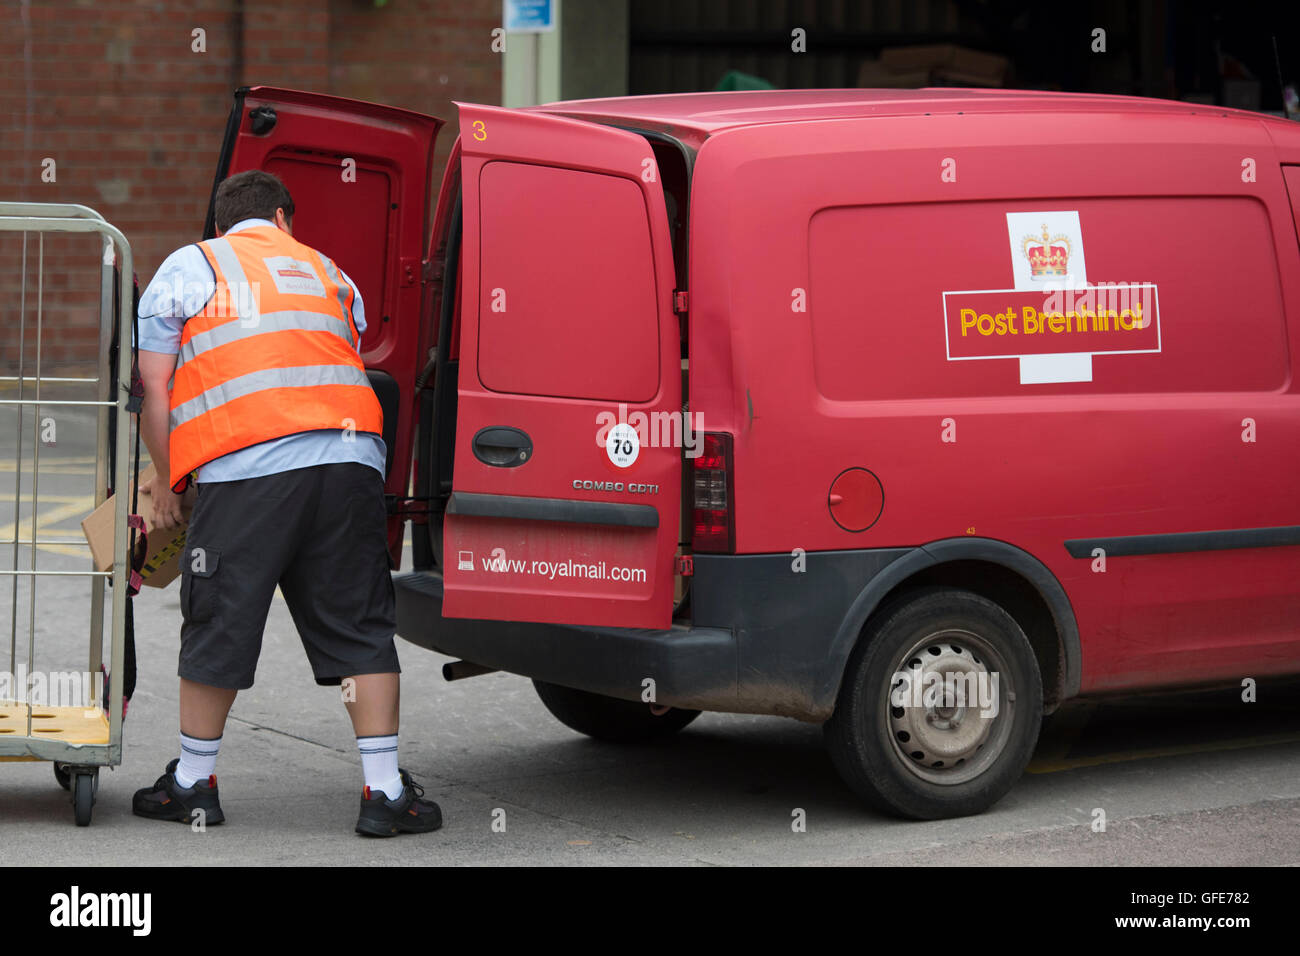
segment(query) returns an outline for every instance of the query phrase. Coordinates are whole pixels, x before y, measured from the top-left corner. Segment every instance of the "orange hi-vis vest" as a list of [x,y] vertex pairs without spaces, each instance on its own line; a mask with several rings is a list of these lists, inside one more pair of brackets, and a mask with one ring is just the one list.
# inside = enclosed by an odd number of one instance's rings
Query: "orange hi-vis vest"
[[300,432],[328,429],[383,434],[382,411],[355,346],[359,338],[352,313],[354,293],[333,262],[274,226],[254,226],[229,236],[197,243],[215,274],[216,290],[202,311],[185,322],[170,397],[170,482],[177,493],[188,486],[189,475],[201,465],[241,448]]

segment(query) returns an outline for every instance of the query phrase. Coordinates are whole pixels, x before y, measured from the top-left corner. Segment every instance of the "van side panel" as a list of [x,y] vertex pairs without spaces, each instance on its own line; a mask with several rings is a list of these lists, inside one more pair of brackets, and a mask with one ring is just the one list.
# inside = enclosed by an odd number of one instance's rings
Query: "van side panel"
[[[1069,596],[1082,643],[1082,693],[1294,672],[1300,651],[1300,505],[1293,488],[1300,461],[1300,402],[1293,382],[1300,252],[1276,151],[1258,119],[1238,116],[1037,113],[892,117],[741,128],[711,136],[699,152],[692,193],[692,405],[710,429],[734,430],[736,552],[747,555],[914,547],[963,535],[1005,542],[1042,562]],[[1097,305],[1050,304],[1051,284],[1032,274],[1058,256],[1074,278],[1152,297],[1142,326],[1117,331],[1121,308],[1098,326]],[[848,469],[867,469],[879,482],[878,518],[864,530],[847,530],[828,506],[833,482]],[[1028,333],[1022,310],[1032,303],[1042,326]],[[1093,311],[1082,336],[1063,324]],[[962,342],[961,307],[975,312]]]

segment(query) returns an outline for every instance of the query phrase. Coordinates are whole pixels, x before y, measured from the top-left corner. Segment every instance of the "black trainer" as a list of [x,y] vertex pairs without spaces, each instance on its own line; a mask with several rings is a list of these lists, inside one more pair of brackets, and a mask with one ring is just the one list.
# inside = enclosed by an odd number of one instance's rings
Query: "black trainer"
[[152,787],[138,790],[133,797],[133,812],[137,815],[153,819],[178,821],[188,823],[193,822],[195,811],[201,810],[205,825],[215,825],[224,822],[224,815],[220,805],[216,778],[214,774],[206,780],[197,781],[193,787],[186,789],[179,787],[174,774],[180,758],[173,758],[168,764],[165,772]]
[[380,790],[372,791],[368,786],[364,788],[359,817],[355,828],[358,833],[369,836],[386,837],[406,833],[424,833],[439,829],[443,823],[439,806],[434,802],[422,799],[424,792],[423,787],[415,783],[407,771],[399,769],[399,774],[404,786],[403,794],[396,800],[387,799],[386,793]]

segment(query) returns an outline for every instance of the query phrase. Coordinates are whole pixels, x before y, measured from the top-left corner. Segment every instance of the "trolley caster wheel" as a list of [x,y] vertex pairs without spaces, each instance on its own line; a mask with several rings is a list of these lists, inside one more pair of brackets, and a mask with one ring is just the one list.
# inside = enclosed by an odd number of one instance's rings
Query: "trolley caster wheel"
[[67,765],[55,762],[53,765],[54,774],[60,786],[66,791],[70,790],[71,786],[71,777]]
[[75,822],[77,826],[84,827],[90,824],[97,785],[97,771],[76,773],[72,782],[72,790]]

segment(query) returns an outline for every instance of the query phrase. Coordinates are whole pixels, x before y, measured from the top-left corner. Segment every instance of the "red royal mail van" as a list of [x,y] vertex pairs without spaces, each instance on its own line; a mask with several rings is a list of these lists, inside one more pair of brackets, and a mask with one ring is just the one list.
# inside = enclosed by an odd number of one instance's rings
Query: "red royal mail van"
[[361,286],[371,323],[363,354],[385,411],[394,565],[411,522],[415,570],[395,577],[402,637],[459,659],[450,676],[500,669],[532,677],[546,706],[569,727],[599,738],[634,741],[674,734],[702,710],[784,715],[823,724],[831,756],[850,786],[877,808],[925,819],[978,812],[1010,789],[1033,751],[1042,715],[1072,697],[1300,673],[1300,402],[1293,370],[1300,366],[1300,126],[1256,114],[1140,98],[979,90],[835,90],[686,95],[566,102],[521,111],[461,103],[460,132],[435,204],[429,162],[440,121],[405,111],[262,87],[238,91],[217,176],[257,166],[282,175],[297,199],[296,233],[337,260]]

